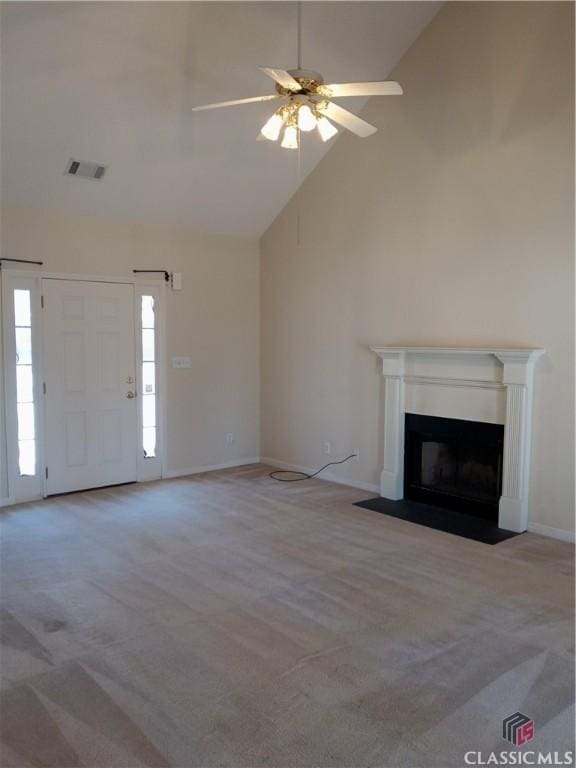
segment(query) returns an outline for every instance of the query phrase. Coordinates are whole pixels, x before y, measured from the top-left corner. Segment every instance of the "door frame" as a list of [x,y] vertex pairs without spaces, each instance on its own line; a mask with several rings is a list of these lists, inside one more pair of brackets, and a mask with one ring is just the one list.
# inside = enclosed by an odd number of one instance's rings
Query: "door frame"
[[[137,453],[137,483],[166,477],[166,455],[165,451],[167,342],[166,325],[166,283],[161,277],[131,277],[52,272],[30,269],[12,269],[3,267],[0,272],[1,296],[1,322],[4,376],[0,386],[0,428],[4,415],[5,429],[5,441],[0,446],[0,460],[5,457],[7,488],[3,494],[0,477],[0,507],[46,497],[46,443],[44,398],[42,384],[45,372],[41,312],[42,283],[43,279],[124,284],[132,285],[134,294],[134,347],[138,392],[140,392],[142,372],[140,322],[141,295],[152,295],[155,301],[156,317],[156,382],[157,458],[145,459],[137,443],[135,449]],[[32,477],[21,477],[18,472],[18,449],[17,438],[15,342],[12,291],[20,286],[31,291],[34,389],[37,452],[36,475]],[[142,398],[138,397],[137,434],[140,441],[142,425]]]

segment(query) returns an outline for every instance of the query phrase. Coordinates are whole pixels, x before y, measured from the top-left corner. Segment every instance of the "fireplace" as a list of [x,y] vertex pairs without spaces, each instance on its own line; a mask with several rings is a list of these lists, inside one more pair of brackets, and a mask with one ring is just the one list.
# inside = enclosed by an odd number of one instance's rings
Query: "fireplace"
[[454,510],[497,522],[499,501],[502,490],[502,475],[504,432],[504,425],[406,413],[405,418],[404,490],[404,498]]
[[[530,455],[534,366],[545,351],[539,348],[503,348],[391,346],[370,348],[380,357],[385,384],[384,388],[382,445],[383,463],[380,478],[381,498],[393,501],[404,499],[405,413],[479,422],[490,425],[503,425],[504,434],[500,473],[497,482],[499,496],[497,524],[500,529],[519,533],[527,529],[528,522],[531,460]],[[489,493],[490,498],[475,498],[480,503],[493,504],[494,476],[482,493]],[[426,464],[428,474],[425,479],[429,479],[430,462],[434,463],[433,453],[441,448],[427,447]],[[424,487],[423,491],[431,493],[440,489]],[[475,499],[466,499],[469,511]],[[494,470],[494,463],[487,463]]]

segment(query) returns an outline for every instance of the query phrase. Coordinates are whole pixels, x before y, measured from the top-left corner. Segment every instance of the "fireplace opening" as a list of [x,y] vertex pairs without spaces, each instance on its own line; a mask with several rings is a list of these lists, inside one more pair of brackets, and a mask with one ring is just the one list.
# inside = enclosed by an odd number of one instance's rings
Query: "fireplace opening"
[[405,498],[461,512],[493,521],[498,521],[498,503],[501,495],[504,430],[503,425],[410,414],[405,414],[405,445],[404,494]]

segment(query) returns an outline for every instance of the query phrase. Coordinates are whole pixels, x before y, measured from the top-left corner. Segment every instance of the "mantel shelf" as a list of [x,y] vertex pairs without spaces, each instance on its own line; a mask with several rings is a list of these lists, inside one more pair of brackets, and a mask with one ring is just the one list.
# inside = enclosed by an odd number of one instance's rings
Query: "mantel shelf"
[[370,346],[371,351],[382,357],[404,353],[409,355],[430,356],[480,356],[492,355],[501,360],[505,359],[532,362],[545,353],[543,348],[506,348],[492,347],[488,348],[472,347],[398,346]]

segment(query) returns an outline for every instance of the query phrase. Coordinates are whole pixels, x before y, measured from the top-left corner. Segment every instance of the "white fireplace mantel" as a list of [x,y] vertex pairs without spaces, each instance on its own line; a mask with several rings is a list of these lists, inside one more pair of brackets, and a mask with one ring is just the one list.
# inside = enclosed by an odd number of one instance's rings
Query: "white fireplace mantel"
[[[403,498],[404,476],[404,435],[405,389],[407,384],[494,389],[505,391],[504,446],[502,493],[499,504],[499,527],[516,532],[526,531],[528,522],[528,502],[532,408],[532,390],[534,363],[546,351],[538,348],[455,348],[404,346],[371,346],[371,350],[381,358],[385,387],[383,450],[384,459],[380,485],[382,497],[394,500]],[[434,369],[431,375],[421,373],[427,361]],[[413,373],[414,362],[419,373]]]

